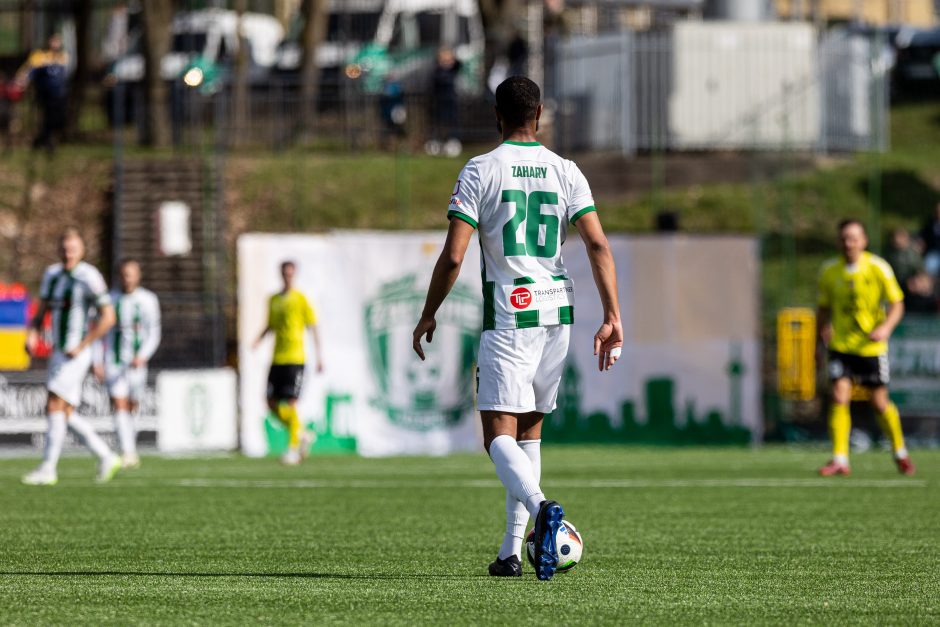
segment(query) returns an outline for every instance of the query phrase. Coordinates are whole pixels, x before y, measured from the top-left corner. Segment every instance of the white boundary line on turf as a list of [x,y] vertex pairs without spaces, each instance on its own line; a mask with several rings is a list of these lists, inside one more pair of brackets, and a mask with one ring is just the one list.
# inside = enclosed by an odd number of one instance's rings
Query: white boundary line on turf
[[[896,488],[925,488],[928,484],[926,480],[908,479],[883,480],[833,479],[777,479],[743,478],[737,479],[618,480],[547,481],[546,485],[555,488],[600,489],[667,488]],[[432,482],[356,480],[262,480],[224,479],[182,479],[173,483],[181,487],[218,488],[365,489],[466,488],[501,488],[501,483],[493,480],[473,480]]]

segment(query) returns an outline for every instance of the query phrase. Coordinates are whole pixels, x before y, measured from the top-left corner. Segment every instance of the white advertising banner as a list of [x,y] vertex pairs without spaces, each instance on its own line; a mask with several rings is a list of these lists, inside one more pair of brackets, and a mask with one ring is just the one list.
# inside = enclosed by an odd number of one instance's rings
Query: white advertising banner
[[164,371],[157,375],[156,385],[159,402],[157,443],[159,451],[171,453],[218,450],[235,450],[238,445],[237,412],[237,380],[235,372],[231,369]]
[[480,446],[473,401],[475,355],[482,317],[481,288],[476,242],[453,290],[437,317],[438,327],[423,364],[413,352],[411,335],[422,308],[430,275],[444,241],[444,233],[395,233],[339,232],[313,236],[245,235],[239,238],[239,353],[242,411],[242,448],[247,455],[273,454],[283,448],[284,436],[277,421],[270,417],[264,400],[274,341],[270,334],[256,351],[251,346],[266,324],[268,297],[280,289],[280,264],[287,259],[296,262],[295,286],[307,296],[316,311],[325,367],[323,374],[315,372],[308,336],[306,380],[298,406],[302,420],[318,433],[313,452],[355,450],[366,456],[405,454],[444,454],[459,450],[478,450]]
[[[363,455],[440,454],[461,450],[480,450],[479,424],[473,407],[475,355],[483,316],[477,238],[473,239],[456,286],[437,316],[438,328],[424,364],[412,352],[410,336],[422,308],[430,275],[444,240],[445,233],[337,232],[320,235],[247,234],[239,238],[239,352],[242,414],[241,443],[245,454],[258,456],[282,451],[287,436],[264,402],[273,341],[269,335],[256,351],[251,346],[266,324],[268,297],[280,289],[279,265],[287,259],[297,263],[296,284],[316,309],[325,365],[324,373],[315,373],[308,337],[306,380],[298,407],[303,421],[318,433],[314,452],[356,451]],[[761,436],[758,254],[755,240],[743,237],[612,237],[625,335],[623,355],[615,370],[599,374],[592,351],[594,334],[601,320],[601,308],[585,251],[576,234],[564,245],[565,262],[575,286],[575,323],[557,410],[545,422],[545,437],[548,441],[659,443],[746,443]]]

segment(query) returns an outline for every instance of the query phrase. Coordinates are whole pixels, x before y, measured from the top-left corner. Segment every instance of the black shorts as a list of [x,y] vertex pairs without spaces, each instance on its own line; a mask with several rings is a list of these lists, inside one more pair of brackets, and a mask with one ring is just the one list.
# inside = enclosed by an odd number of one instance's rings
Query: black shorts
[[267,386],[267,398],[276,400],[297,399],[300,395],[303,383],[305,366],[302,364],[290,364],[288,365],[272,365],[269,372]]
[[888,385],[890,380],[890,372],[887,354],[869,357],[829,351],[828,358],[828,367],[829,377],[831,381],[843,378],[849,378],[855,383],[867,387],[878,387]]

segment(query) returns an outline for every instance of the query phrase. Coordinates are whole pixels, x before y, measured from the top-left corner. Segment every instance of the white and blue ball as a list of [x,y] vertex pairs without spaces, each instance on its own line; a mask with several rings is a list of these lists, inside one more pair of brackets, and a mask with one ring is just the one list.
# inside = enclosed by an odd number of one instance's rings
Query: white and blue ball
[[[559,559],[556,572],[566,572],[572,569],[581,561],[583,552],[583,539],[573,524],[564,519],[556,534],[556,543]],[[534,529],[527,534],[525,545],[525,552],[530,564],[535,567],[534,557],[535,553],[535,534]]]

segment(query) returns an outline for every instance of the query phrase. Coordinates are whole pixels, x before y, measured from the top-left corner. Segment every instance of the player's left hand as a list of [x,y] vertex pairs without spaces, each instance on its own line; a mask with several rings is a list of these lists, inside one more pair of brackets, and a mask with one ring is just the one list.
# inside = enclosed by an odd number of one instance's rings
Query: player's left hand
[[617,321],[615,322],[604,322],[594,337],[594,355],[598,356],[598,363],[599,371],[609,370],[619,358],[621,353],[623,341],[623,334],[621,322]]
[[874,342],[882,342],[888,340],[890,336],[889,330],[883,325],[878,325],[880,326],[875,327],[869,335],[869,339]]
[[134,369],[146,366],[146,360],[141,357],[137,356],[132,360],[131,365]]
[[84,347],[81,343],[65,353],[67,357],[71,359],[77,357],[81,353]]
[[421,342],[421,338],[426,335],[427,343],[432,342],[433,334],[436,328],[436,320],[433,318],[426,318],[422,317],[415,328],[413,334],[413,349],[423,362],[426,358]]

